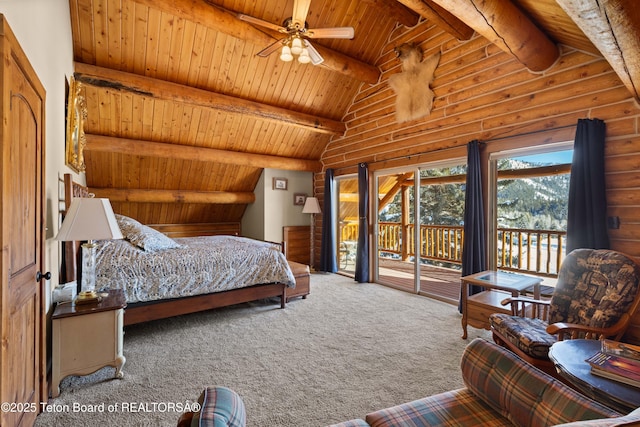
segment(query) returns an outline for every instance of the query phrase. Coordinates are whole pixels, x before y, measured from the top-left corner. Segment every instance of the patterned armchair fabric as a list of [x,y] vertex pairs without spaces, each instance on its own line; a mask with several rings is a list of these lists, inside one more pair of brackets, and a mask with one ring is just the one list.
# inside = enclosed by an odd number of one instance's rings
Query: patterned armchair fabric
[[637,265],[628,257],[618,252],[607,250],[578,249],[570,253],[564,261],[559,273],[558,283],[551,300],[549,316],[549,323],[564,322],[591,326],[601,328],[607,328],[613,326],[630,308],[638,291],[638,280],[640,276]]
[[617,328],[609,337],[617,339],[621,337],[636,306],[639,288],[640,269],[634,261],[623,254],[612,250],[577,249],[570,253],[564,261],[559,272],[557,285],[550,302],[548,320],[543,320],[495,313],[489,316],[496,341],[503,342],[509,347],[515,347],[526,355],[538,359],[548,360],[548,350],[553,343],[562,338],[547,332],[548,324],[567,323],[602,329]]

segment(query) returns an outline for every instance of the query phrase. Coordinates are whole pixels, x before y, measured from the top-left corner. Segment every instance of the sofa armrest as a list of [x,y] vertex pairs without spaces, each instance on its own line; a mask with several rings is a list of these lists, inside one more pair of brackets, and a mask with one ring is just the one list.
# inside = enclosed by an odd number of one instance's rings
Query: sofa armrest
[[471,392],[517,426],[546,426],[580,420],[616,417],[620,414],[582,395],[545,373],[527,363],[511,352],[493,343],[478,338],[471,342],[464,351],[461,363],[463,380]]
[[199,397],[200,411],[196,412],[189,412],[182,415],[179,421],[178,427],[184,427],[190,424],[202,427],[219,427],[223,426],[228,427],[246,427],[246,412],[244,404],[240,396],[234,391],[225,387],[207,387]]

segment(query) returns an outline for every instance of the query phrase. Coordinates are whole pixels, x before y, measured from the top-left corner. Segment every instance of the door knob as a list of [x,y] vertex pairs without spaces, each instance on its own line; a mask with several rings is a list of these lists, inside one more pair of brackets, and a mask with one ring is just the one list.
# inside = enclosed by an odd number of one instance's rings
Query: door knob
[[51,278],[51,273],[49,272],[47,272],[43,274],[39,271],[36,274],[36,281],[39,282],[44,278],[46,280],[50,280]]

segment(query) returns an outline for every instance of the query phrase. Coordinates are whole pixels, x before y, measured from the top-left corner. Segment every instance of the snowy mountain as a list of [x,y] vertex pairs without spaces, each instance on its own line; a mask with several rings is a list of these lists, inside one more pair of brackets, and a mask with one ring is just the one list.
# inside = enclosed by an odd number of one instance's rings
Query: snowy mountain
[[[567,206],[569,190],[569,174],[540,177],[512,179],[502,179],[498,181],[497,195],[498,217],[498,226],[504,228],[559,230],[566,230]],[[421,219],[423,224],[447,225],[462,225],[464,208],[464,184],[445,184],[441,185],[423,186],[421,190]],[[400,222],[400,199],[399,194],[393,202],[387,206],[380,215],[379,221]],[[509,159],[499,160],[499,170],[527,169],[546,165],[537,163],[530,163]],[[431,171],[431,176],[441,176],[449,174],[449,170]],[[452,173],[461,173],[457,170]]]

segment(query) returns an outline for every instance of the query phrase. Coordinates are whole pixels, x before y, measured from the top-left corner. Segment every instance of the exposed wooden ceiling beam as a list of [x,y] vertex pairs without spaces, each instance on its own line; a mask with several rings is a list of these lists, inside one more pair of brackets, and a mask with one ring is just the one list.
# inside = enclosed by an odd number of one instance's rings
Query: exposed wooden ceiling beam
[[439,5],[428,0],[397,0],[397,1],[438,26],[443,30],[455,37],[461,40],[467,40],[471,38],[475,30],[470,27],[450,12]]
[[85,151],[94,152],[116,152],[131,155],[190,160],[196,159],[200,161],[249,166],[249,167],[318,172],[322,171],[322,165],[320,161],[238,152],[201,147],[189,146],[112,137],[99,135],[86,134],[86,144]]
[[609,63],[635,99],[640,103],[640,8],[636,0],[557,0],[557,2],[572,19],[598,49]]
[[448,10],[484,37],[504,51],[512,55],[531,71],[538,72],[546,70],[555,63],[559,56],[559,49],[521,10],[508,0],[486,0],[480,1],[458,0],[428,0]]
[[368,4],[378,9],[382,15],[391,17],[401,24],[407,27],[414,27],[419,21],[419,15],[410,9],[398,2],[385,0],[362,0],[361,3]]
[[411,173],[406,173],[401,175],[397,175],[397,180],[394,185],[379,202],[378,207],[378,212],[380,212],[394,199],[396,195],[402,188],[405,181],[409,179],[413,178],[414,172],[409,172]]
[[256,102],[152,78],[82,63],[75,63],[75,79],[88,85],[99,87],[107,87],[117,90],[129,91],[144,96],[180,102],[207,108],[211,108],[232,113],[252,115],[261,119],[302,128],[319,133],[339,135],[344,134],[346,127],[344,123],[329,119],[293,111]]
[[[219,31],[242,40],[246,40],[258,46],[266,47],[284,36],[283,35],[266,29],[259,29],[248,23],[238,19],[235,13],[201,0],[134,0],[138,3]],[[314,45],[324,58],[324,67],[366,83],[373,84],[377,83],[381,74],[378,68],[356,59],[321,46],[314,40]]]
[[107,198],[112,202],[153,203],[185,203],[208,204],[247,204],[255,202],[255,194],[252,192],[225,192],[217,191],[213,192],[195,191],[171,190],[154,190],[132,189],[102,188],[95,188],[93,187],[88,189],[98,197]]

